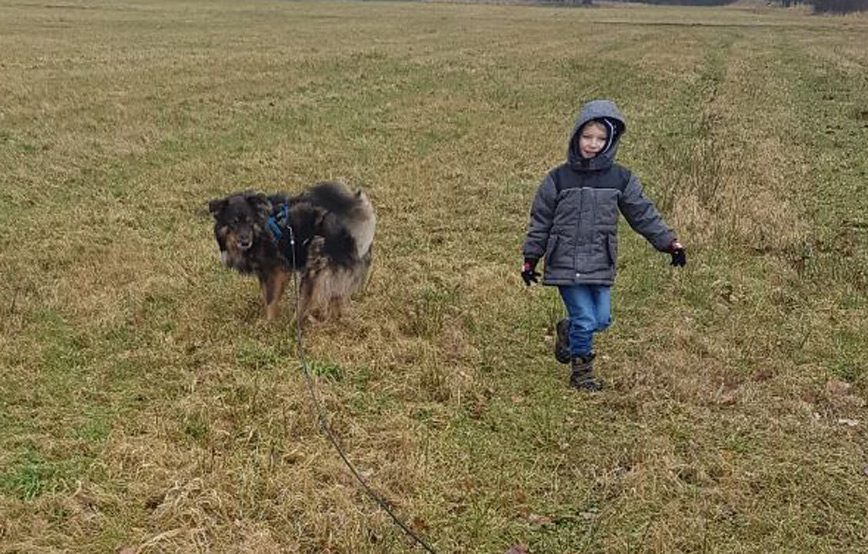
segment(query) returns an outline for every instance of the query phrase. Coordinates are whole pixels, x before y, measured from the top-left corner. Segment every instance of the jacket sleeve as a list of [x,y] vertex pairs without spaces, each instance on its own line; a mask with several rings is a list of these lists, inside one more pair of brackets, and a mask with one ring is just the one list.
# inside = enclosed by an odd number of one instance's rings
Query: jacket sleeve
[[668,251],[670,245],[676,238],[675,234],[666,224],[651,200],[645,197],[640,181],[635,175],[631,174],[628,183],[619,199],[619,208],[630,226],[641,235],[659,251],[664,252]]
[[557,192],[555,183],[551,173],[543,179],[539,186],[533,201],[526,236],[522,250],[523,257],[527,258],[538,259],[544,255],[550,231],[553,221]]

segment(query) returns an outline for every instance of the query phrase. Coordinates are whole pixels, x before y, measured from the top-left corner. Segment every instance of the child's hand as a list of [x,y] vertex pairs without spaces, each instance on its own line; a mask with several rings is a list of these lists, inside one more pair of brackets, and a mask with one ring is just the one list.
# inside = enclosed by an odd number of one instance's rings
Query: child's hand
[[669,252],[671,256],[671,263],[670,265],[674,266],[681,267],[685,266],[687,262],[685,249],[677,240],[673,240],[669,247]]
[[536,265],[538,260],[531,259],[527,258],[529,259],[525,259],[521,276],[527,286],[529,286],[533,283],[538,283],[538,278],[540,277],[540,273],[535,270]]

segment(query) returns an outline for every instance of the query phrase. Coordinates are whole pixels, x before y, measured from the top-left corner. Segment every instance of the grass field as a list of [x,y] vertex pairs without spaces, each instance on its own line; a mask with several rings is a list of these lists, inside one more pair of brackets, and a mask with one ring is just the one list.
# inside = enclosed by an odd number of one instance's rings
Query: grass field
[[[532,554],[604,553],[851,553],[868,551],[868,45],[868,17],[833,18],[750,5],[713,9],[624,6],[580,10],[525,6],[392,3],[90,0],[47,2],[21,0],[0,6],[0,553],[421,553],[365,495],[319,430],[297,359],[292,311],[266,325],[256,283],[221,268],[206,201],[243,188],[296,191],[317,180],[337,179],[370,192],[380,219],[372,281],[342,322],[315,325],[306,332],[306,347],[332,428],[361,472],[439,553],[500,553],[521,544]],[[579,103],[599,96],[616,100],[629,122],[619,159],[634,170],[688,249],[689,265],[679,272],[624,224],[612,329],[598,339],[598,371],[609,387],[599,395],[575,394],[551,354],[552,327],[562,308],[554,290],[521,284],[519,249],[533,192],[546,171],[561,161]]]

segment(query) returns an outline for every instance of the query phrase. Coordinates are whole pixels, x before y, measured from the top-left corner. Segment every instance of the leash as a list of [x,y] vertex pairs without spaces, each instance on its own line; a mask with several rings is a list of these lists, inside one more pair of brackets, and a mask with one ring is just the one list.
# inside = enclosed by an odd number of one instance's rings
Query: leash
[[[430,554],[437,554],[424,540],[404,523],[390,508],[384,499],[371,488],[346,455],[339,442],[330,429],[326,413],[319,400],[310,368],[304,354],[304,346],[303,323],[299,309],[300,282],[296,275],[297,271],[291,271],[296,295],[296,335],[297,357],[302,368],[310,397],[317,414],[318,422],[321,430],[328,438],[345,464],[370,498],[374,500],[391,518],[393,522],[418,544]],[[294,234],[289,219],[288,209],[285,204],[281,214],[284,219],[286,228],[289,234],[292,267],[295,268]],[[277,226],[272,216],[269,220],[269,227]],[[277,236],[283,236],[282,232]]]

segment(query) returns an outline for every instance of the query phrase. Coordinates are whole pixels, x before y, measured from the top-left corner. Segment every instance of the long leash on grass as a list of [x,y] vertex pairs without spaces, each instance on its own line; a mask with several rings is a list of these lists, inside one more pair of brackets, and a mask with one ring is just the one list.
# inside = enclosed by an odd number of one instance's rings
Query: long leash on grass
[[[296,336],[297,356],[302,367],[311,400],[317,414],[318,422],[321,430],[328,438],[347,467],[369,496],[392,518],[393,522],[419,545],[431,554],[437,554],[422,538],[405,524],[390,508],[385,500],[371,488],[346,455],[339,442],[330,429],[328,423],[327,415],[319,400],[314,380],[304,353],[304,346],[303,323],[300,312],[300,283],[294,270],[292,274],[296,297]],[[295,241],[291,225],[287,220],[292,261],[292,267],[296,268],[294,247]]]

